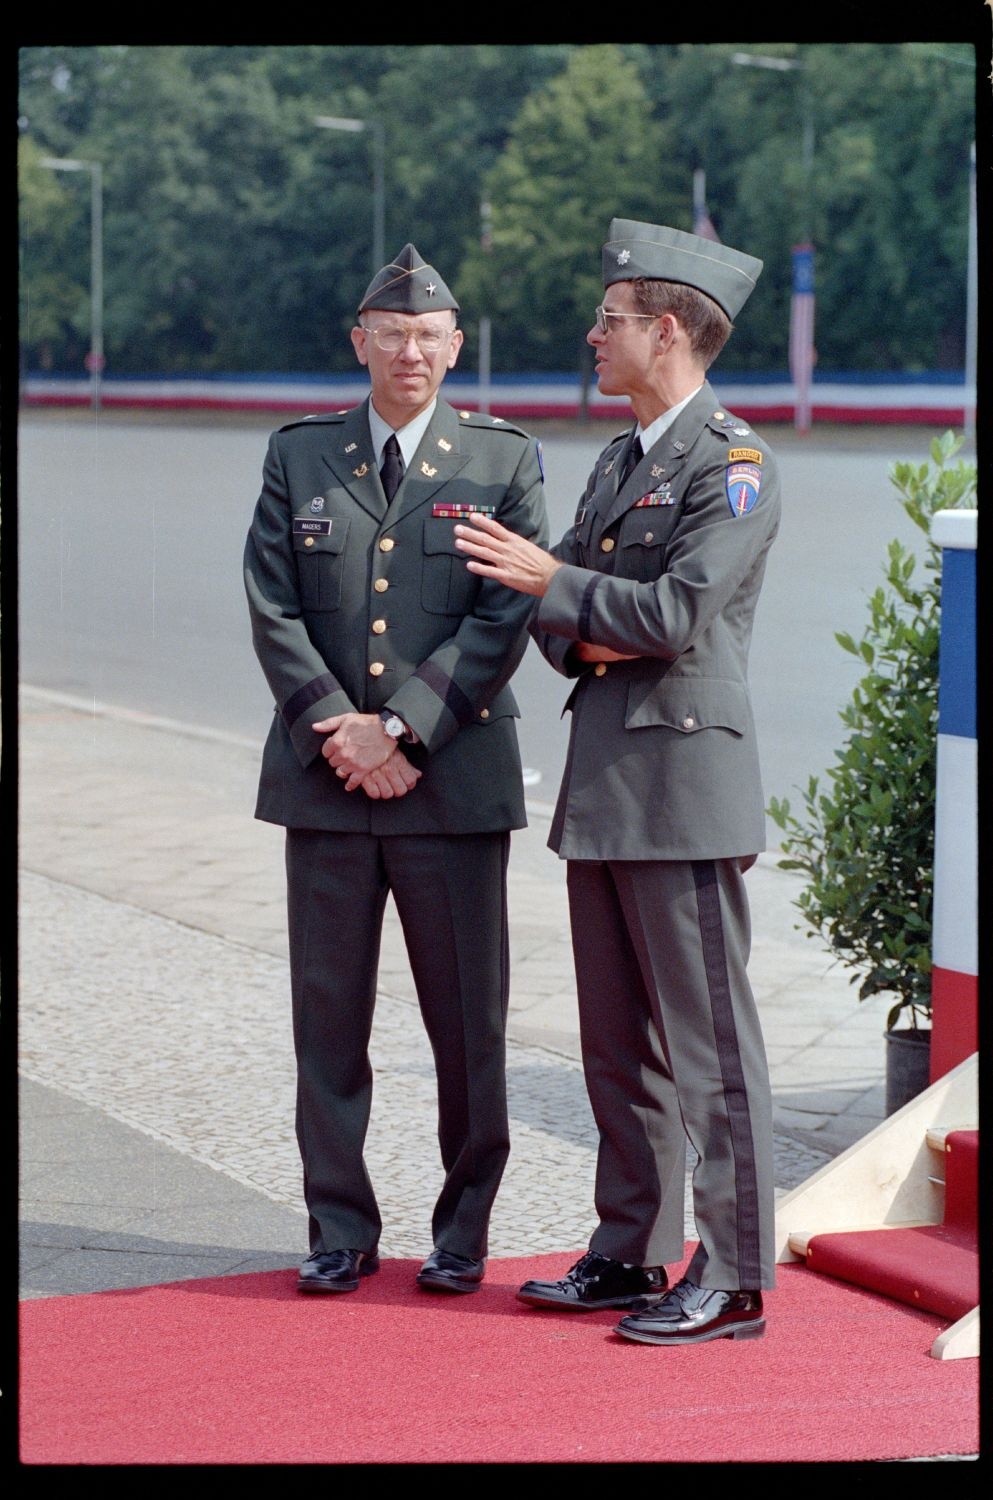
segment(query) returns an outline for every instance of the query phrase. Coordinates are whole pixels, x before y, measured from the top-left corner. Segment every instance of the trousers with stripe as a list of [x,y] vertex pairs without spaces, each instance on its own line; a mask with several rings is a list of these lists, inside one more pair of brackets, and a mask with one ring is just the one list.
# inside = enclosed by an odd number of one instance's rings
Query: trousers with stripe
[[693,1176],[693,1204],[699,1243],[686,1274],[704,1288],[755,1290],[774,1286],[772,1116],[769,1077],[758,1014],[746,973],[751,923],[738,860],[568,862],[568,886],[586,1083],[600,1137],[594,1197],[599,1220],[589,1248],[624,1263],[652,1266],[682,1259],[686,1141],[699,1157]]
[[377,1247],[383,1221],[363,1155],[372,1099],[373,1074],[369,1054],[382,924],[387,895],[392,894],[401,923],[422,1016],[434,1055],[438,1088],[438,1136],[444,1175],[432,1218],[432,1244],[456,1254],[476,1258],[486,1255],[489,1216],[510,1149],[505,1076],[505,1030],[509,985],[506,879],[510,833],[386,836],[288,828],[286,847],[294,1034],[298,1071],[297,1122],[312,1252],[350,1248],[370,1252]]

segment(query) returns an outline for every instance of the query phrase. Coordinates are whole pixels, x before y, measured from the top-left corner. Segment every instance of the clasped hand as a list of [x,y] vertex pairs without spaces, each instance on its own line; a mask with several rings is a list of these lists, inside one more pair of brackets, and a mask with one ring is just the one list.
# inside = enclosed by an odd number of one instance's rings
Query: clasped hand
[[378,715],[349,712],[317,722],[311,728],[327,736],[320,751],[349,793],[360,786],[373,800],[404,796],[415,786],[423,773],[413,766],[386,731]]

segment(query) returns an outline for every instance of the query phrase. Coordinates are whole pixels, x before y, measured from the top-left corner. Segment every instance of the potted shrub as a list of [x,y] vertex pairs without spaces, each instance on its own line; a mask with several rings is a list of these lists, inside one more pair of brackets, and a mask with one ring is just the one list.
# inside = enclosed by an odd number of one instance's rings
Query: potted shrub
[[799,817],[793,814],[788,800],[770,799],[769,814],[783,832],[781,868],[802,871],[808,881],[796,903],[810,936],[819,935],[841,963],[854,969],[860,1000],[881,992],[895,998],[887,1017],[887,1115],[925,1087],[928,1083],[931,1003],[931,936],[937,748],[940,551],[930,540],[930,521],[936,510],[976,504],[976,465],[952,461],[962,443],[950,432],[931,443],[931,464],[896,463],[889,474],[905,511],[925,535],[927,548],[922,577],[916,557],[895,539],[889,544],[885,580],[869,599],[868,616],[860,640],[845,632],[836,635],[840,647],[861,659],[867,669],[840,715],[848,733],[827,774],[830,784],[822,790],[816,777],[810,777]]

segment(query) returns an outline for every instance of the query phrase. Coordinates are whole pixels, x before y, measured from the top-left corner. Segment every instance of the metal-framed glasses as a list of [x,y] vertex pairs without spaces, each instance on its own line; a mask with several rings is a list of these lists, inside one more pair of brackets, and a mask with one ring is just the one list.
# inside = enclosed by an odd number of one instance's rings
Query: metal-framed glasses
[[397,353],[406,347],[409,338],[413,337],[422,353],[426,355],[433,355],[439,353],[453,335],[454,329],[441,330],[428,328],[424,329],[405,328],[401,326],[385,325],[371,327],[360,323],[359,326],[371,337],[378,348],[386,353]]
[[659,314],[653,315],[622,312],[612,312],[606,311],[602,304],[595,309],[596,325],[601,333],[608,334],[610,330],[608,319],[632,318],[648,320],[654,320],[660,316]]

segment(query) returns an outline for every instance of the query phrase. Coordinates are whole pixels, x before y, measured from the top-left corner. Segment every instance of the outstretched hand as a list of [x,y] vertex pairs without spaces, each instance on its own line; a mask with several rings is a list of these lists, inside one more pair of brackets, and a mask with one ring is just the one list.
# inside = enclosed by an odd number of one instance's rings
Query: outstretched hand
[[489,517],[474,513],[466,519],[472,524],[455,526],[456,545],[467,557],[467,570],[493,579],[520,592],[538,597],[544,596],[552,577],[562,564],[549,553],[529,540],[511,531]]

